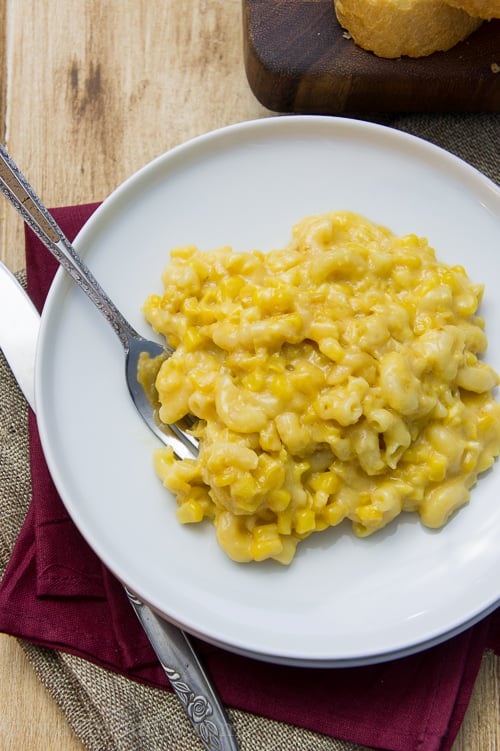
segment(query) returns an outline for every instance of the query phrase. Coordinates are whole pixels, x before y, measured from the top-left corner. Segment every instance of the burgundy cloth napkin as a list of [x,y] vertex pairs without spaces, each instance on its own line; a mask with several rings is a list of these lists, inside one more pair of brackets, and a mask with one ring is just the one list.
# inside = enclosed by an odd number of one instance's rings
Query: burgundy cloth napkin
[[[238,656],[202,642],[196,642],[203,659],[226,705],[352,742],[389,751],[448,751],[453,743],[465,713],[484,650],[489,647],[500,653],[500,609],[493,615],[441,645],[412,656],[372,666],[337,669],[308,669],[273,665]],[[52,483],[39,441],[35,416],[30,412],[30,441],[33,494],[30,509],[0,587],[0,630],[33,643],[76,654],[116,672],[157,687],[170,688],[119,583],[101,563],[72,523]],[[30,231],[26,232],[26,249],[29,293],[40,311],[58,264]],[[53,210],[54,216],[71,240],[98,205],[93,204]]]

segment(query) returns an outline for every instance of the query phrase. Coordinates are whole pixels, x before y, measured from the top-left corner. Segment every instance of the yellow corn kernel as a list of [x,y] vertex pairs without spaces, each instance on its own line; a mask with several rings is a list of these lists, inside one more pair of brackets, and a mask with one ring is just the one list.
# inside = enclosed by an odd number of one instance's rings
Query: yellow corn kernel
[[437,483],[445,479],[448,463],[446,457],[436,452],[432,454],[427,464],[428,476],[429,480]]
[[264,372],[261,368],[257,368],[250,372],[243,377],[242,382],[243,387],[253,392],[262,392],[266,384],[266,377]]
[[338,340],[339,334],[339,324],[331,317],[327,317],[323,314],[318,316],[309,324],[308,335],[309,338],[318,343],[323,340],[328,339]]
[[321,339],[318,343],[319,348],[321,352],[334,362],[341,363],[345,355],[345,351],[341,344],[334,337],[326,337]]
[[260,267],[262,263],[262,253],[258,251],[247,253],[228,253],[226,261],[226,268],[232,275],[237,274],[241,274],[244,276],[250,276],[255,269]]
[[210,288],[206,290],[201,298],[200,302],[207,308],[213,307],[215,305],[221,302],[218,295],[216,288]]
[[231,495],[240,502],[255,499],[258,492],[258,487],[254,477],[247,472],[245,472],[238,477],[231,485]]
[[279,555],[283,550],[283,544],[276,524],[257,525],[253,531],[253,540],[251,550],[254,560],[261,561]]
[[289,506],[286,509],[278,513],[277,522],[277,527],[279,534],[284,535],[290,535],[292,531],[292,527],[293,511]]
[[182,312],[186,317],[189,323],[200,326],[209,324],[214,322],[216,319],[215,311],[213,305],[206,304],[202,301],[200,301],[195,298],[189,298],[183,302],[182,308]]
[[265,453],[259,455],[258,464],[254,472],[254,477],[258,485],[260,494],[266,493],[275,488],[280,488],[285,481],[286,473],[283,463],[277,459]]
[[476,466],[479,454],[480,444],[471,442],[467,446],[462,458],[462,463],[461,467],[463,471],[468,474],[474,470]]
[[417,295],[421,298],[425,297],[428,293],[440,286],[441,283],[439,277],[438,273],[434,270],[427,273],[425,277],[419,286],[417,290]]
[[406,464],[406,460],[404,465],[398,469],[398,473],[402,480],[406,482],[414,488],[420,488],[428,484],[427,474],[425,466],[419,465]]
[[330,495],[334,493],[339,488],[339,479],[335,472],[331,470],[326,472],[316,473],[312,474],[308,481],[309,486],[315,491],[326,493]]
[[182,503],[176,511],[177,520],[182,524],[197,523],[202,521],[204,517],[204,510],[201,504],[194,500],[187,500]]
[[423,442],[419,442],[412,445],[406,450],[404,458],[406,463],[410,463],[414,465],[418,465],[424,463],[429,459],[431,452],[431,448],[427,443]]
[[172,249],[170,254],[173,259],[179,258],[180,259],[188,259],[197,253],[197,247],[192,244],[183,244],[176,247]]
[[[270,491],[267,497],[270,508],[276,512],[282,512],[288,508],[291,498],[290,492],[284,488],[279,488]],[[284,530],[280,528],[280,532],[284,532]],[[291,522],[288,528],[291,529]]]
[[316,522],[315,529],[314,531],[318,532],[326,529],[330,526],[320,515],[316,515]]
[[323,371],[318,367],[309,362],[298,362],[290,376],[290,381],[294,388],[306,394],[312,394],[319,391],[324,386],[325,378]]
[[366,523],[377,522],[381,521],[383,517],[383,512],[378,508],[370,504],[356,508],[356,513],[362,523]]
[[241,470],[234,467],[228,466],[230,467],[224,467],[222,471],[212,474],[212,481],[214,486],[219,488],[226,487],[230,486],[237,481],[240,476]]
[[329,500],[330,496],[329,494],[322,492],[315,492],[312,497],[312,503],[311,507],[315,514],[318,514],[325,507]]
[[445,269],[442,274],[442,282],[447,285],[451,288],[454,293],[458,290],[457,275],[452,267],[449,269]]
[[186,330],[184,334],[183,343],[185,347],[186,351],[192,351],[196,349],[203,341],[205,337],[202,334],[199,328],[194,326],[189,326]]
[[263,315],[275,315],[288,312],[293,305],[293,297],[291,289],[283,286],[281,287],[260,287],[255,289],[252,296],[252,302],[259,307]]
[[218,291],[221,299],[226,300],[228,299],[233,300],[238,299],[242,289],[246,284],[245,279],[242,277],[237,275],[231,276],[228,275],[221,278],[218,285]]
[[[407,233],[396,240],[396,248],[402,247],[407,251],[413,249],[419,249],[421,244],[421,238],[414,233]],[[406,252],[405,257],[414,257]],[[414,258],[418,259],[418,255]]]
[[294,389],[292,384],[285,374],[286,373],[279,373],[272,376],[269,383],[270,390],[273,395],[285,401],[289,400],[292,397]]
[[455,306],[458,313],[463,316],[469,316],[475,313],[477,309],[478,305],[478,301],[477,297],[473,293],[469,293],[463,292],[456,298],[455,302]]
[[282,447],[281,440],[274,421],[270,421],[260,432],[259,437],[259,442],[263,451],[272,452],[279,452]]
[[311,509],[300,509],[295,512],[294,527],[295,531],[299,534],[302,534],[310,532],[314,530],[316,525],[316,517],[315,512]]
[[483,434],[487,433],[490,429],[496,427],[496,419],[491,414],[485,413],[481,413],[478,419],[477,426],[479,431]]

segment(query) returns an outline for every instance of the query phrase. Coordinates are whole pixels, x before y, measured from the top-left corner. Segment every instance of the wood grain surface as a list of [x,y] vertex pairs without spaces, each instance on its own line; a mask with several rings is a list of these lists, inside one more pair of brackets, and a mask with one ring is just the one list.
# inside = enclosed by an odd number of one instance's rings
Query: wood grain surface
[[356,46],[337,21],[332,0],[243,0],[244,40],[244,57],[249,83],[258,100],[273,111],[312,114],[332,114],[390,112],[500,112],[500,76],[497,71],[500,60],[500,20],[485,23],[467,39],[446,52],[437,52],[424,58],[412,59],[405,57],[393,60],[380,58]]
[[[134,171],[170,147],[216,127],[271,114],[253,97],[244,72],[242,37],[242,4],[237,0],[0,0],[0,136],[47,206],[59,206],[102,199]],[[0,751],[84,751],[62,714],[36,677],[15,639],[0,635]],[[500,689],[499,660],[489,653],[484,659],[466,719],[452,751],[494,751],[500,748],[499,695]],[[23,232],[22,222],[4,200],[0,200],[0,252],[2,260],[14,271],[24,267]]]

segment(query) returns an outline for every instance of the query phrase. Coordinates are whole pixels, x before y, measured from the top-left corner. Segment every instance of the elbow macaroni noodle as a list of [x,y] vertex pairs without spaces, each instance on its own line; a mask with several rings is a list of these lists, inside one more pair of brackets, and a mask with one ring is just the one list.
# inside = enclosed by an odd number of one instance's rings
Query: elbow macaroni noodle
[[412,234],[400,237],[354,213],[336,212],[306,218],[294,227],[291,241],[285,249],[236,253],[226,247],[203,253],[192,245],[174,249],[163,276],[164,294],[150,296],[143,307],[147,320],[177,351],[161,365],[156,380],[162,422],[171,423],[190,413],[199,419],[195,432],[201,441],[198,459],[179,461],[168,447],[156,451],[155,469],[166,487],[176,496],[178,521],[191,524],[207,518],[215,525],[218,542],[231,558],[240,562],[269,559],[290,563],[300,539],[349,519],[355,534],[364,537],[382,528],[403,511],[417,512],[425,526],[441,527],[454,511],[466,503],[479,474],[489,468],[500,451],[500,407],[492,395],[499,376],[480,359],[487,346],[483,320],[476,314],[484,288],[470,281],[462,267],[439,263],[427,241]]

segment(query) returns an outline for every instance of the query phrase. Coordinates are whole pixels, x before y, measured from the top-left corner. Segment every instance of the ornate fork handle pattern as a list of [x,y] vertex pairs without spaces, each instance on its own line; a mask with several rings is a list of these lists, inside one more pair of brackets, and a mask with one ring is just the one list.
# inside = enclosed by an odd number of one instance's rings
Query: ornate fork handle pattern
[[[194,730],[207,751],[239,751],[233,731],[225,712],[207,679],[199,681],[205,676],[204,670],[189,641],[181,630],[159,617],[134,594],[125,588],[126,592],[138,618],[148,634],[152,646],[173,690],[184,707]],[[189,662],[185,659],[187,645],[192,657]],[[183,672],[171,665],[178,665],[183,664]]]
[[221,745],[219,729],[216,723],[209,718],[214,714],[213,708],[206,696],[194,692],[189,685],[185,682],[177,671],[161,663],[165,673],[169,679],[170,683],[184,707],[196,733],[207,748],[221,751],[222,747]]

